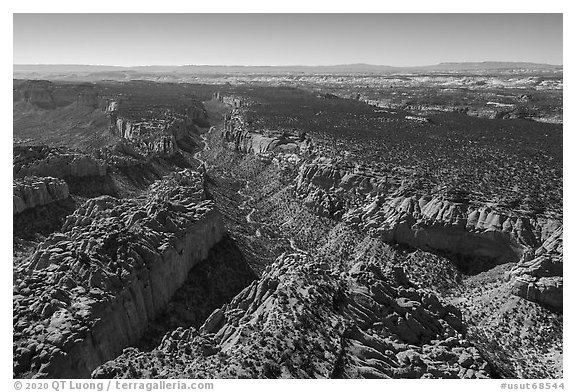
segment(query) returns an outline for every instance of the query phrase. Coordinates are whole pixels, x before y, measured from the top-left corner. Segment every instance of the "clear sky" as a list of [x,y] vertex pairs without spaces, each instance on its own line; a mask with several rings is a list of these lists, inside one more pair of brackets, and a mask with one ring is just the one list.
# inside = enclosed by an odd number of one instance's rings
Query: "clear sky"
[[443,62],[488,61],[523,61],[554,64],[562,64],[562,14],[14,14],[13,64],[77,64],[130,65],[172,65],[195,64],[226,65],[318,65],[364,63],[397,66],[428,65]]

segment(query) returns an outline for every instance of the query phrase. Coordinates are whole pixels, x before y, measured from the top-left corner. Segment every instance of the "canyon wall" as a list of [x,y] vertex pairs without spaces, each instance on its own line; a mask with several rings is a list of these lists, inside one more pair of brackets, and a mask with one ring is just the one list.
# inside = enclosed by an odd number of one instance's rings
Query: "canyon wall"
[[187,106],[176,113],[168,110],[160,111],[155,108],[144,114],[140,113],[131,113],[131,109],[119,101],[109,101],[106,108],[106,112],[110,119],[110,128],[112,133],[131,143],[134,150],[145,156],[149,155],[172,156],[180,149],[191,153],[197,146],[193,136],[199,134],[197,126],[209,126],[206,112],[202,107]]
[[44,80],[15,80],[13,91],[13,102],[24,102],[42,109],[50,110],[71,105],[86,106],[96,108],[102,108],[106,103],[99,95],[95,85],[90,83],[86,83],[71,85],[63,85]]
[[57,148],[39,145],[37,146],[15,146],[13,149],[13,172],[14,178],[21,178],[27,176],[52,177],[62,178],[69,177],[101,177],[107,175],[107,165],[104,161],[91,157],[90,155],[63,148]]
[[529,255],[519,262],[508,274],[508,278],[511,282],[513,293],[530,301],[539,303],[557,310],[562,310],[563,302],[563,228],[559,227],[536,251],[534,255]]
[[532,253],[561,225],[561,221],[547,216],[538,216],[502,208],[497,205],[474,203],[464,198],[438,194],[426,194],[402,185],[392,173],[373,173],[325,158],[317,158],[313,162],[302,165],[296,180],[296,191],[312,209],[322,215],[340,219],[353,226],[387,242],[394,242],[418,248],[443,251],[458,255],[474,257],[485,257],[501,263],[520,260],[525,253]]
[[26,210],[52,203],[69,197],[69,188],[65,181],[51,177],[25,177],[27,178],[15,179],[13,182],[13,214],[16,215]]
[[461,313],[454,307],[443,303],[434,295],[414,287],[400,270],[387,270],[376,264],[362,261],[354,265],[339,268],[301,253],[282,255],[266,269],[260,279],[246,288],[231,301],[211,314],[199,331],[180,328],[166,335],[159,346],[151,353],[130,349],[117,358],[99,367],[92,376],[96,378],[281,378],[487,378],[491,370],[477,349],[467,341]]
[[207,257],[209,250],[226,234],[223,222],[212,201],[206,200],[202,176],[198,173],[187,170],[172,175],[154,184],[143,198],[122,200],[104,196],[89,200],[69,216],[60,233],[53,234],[41,245],[33,256],[15,271],[14,301],[14,373],[16,377],[85,378],[100,364],[120,354],[123,348],[136,342],[173,294],[185,280],[189,270]]
[[[437,192],[410,181],[406,174],[394,169],[380,170],[347,162],[340,158],[321,157],[301,160],[298,174],[294,181],[294,190],[303,203],[318,215],[342,221],[354,228],[389,243],[395,243],[430,251],[438,251],[456,258],[460,268],[470,273],[479,272],[496,264],[520,262],[512,279],[513,293],[541,304],[561,309],[562,267],[561,258],[554,256],[552,262],[547,252],[545,257],[539,249],[562,228],[562,216],[512,208],[495,203],[470,200],[468,195],[455,192]],[[226,117],[223,141],[227,148],[246,153],[266,155],[272,153],[279,157],[291,154],[312,157],[319,154],[309,138],[287,141],[298,147],[284,150],[277,147],[283,143],[282,137],[266,135],[252,129],[245,112],[246,107],[234,107]]]
[[326,158],[318,158],[302,165],[296,180],[295,190],[307,206],[319,215],[341,220],[351,226],[389,243],[395,243],[430,251],[440,251],[460,258],[459,267],[471,273],[478,272],[492,265],[513,262],[518,263],[509,275],[512,293],[534,302],[560,310],[563,304],[562,221],[560,217],[507,208],[491,203],[472,202],[462,195],[434,194],[425,193],[399,183],[391,173],[375,174]]
[[311,142],[310,138],[298,137],[281,132],[269,132],[251,130],[248,122],[246,113],[241,109],[236,108],[226,115],[224,129],[222,133],[223,143],[229,148],[243,153],[258,154],[274,152],[285,153],[303,153],[308,152],[311,148]]

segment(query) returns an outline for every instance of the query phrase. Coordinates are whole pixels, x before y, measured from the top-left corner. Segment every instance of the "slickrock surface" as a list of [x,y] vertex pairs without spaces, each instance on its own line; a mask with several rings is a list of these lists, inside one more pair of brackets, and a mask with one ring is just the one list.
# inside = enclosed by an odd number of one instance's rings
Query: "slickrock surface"
[[536,250],[534,259],[529,256],[520,262],[509,272],[508,276],[512,283],[512,293],[534,302],[548,306],[557,309],[562,309],[563,299],[563,228],[560,227]]
[[206,258],[210,249],[221,239],[225,232],[221,218],[211,201],[205,199],[202,174],[186,170],[155,183],[143,197],[136,199],[116,199],[107,195],[88,200],[67,219],[61,233],[52,234],[25,264],[16,268],[13,300],[14,312],[14,376],[19,377],[88,377],[91,371],[102,363],[120,354],[123,348],[139,339],[149,323],[160,311],[186,278],[188,271],[195,265]]
[[15,179],[13,183],[13,214],[16,215],[26,210],[52,203],[56,201],[67,199],[69,196],[69,188],[65,181],[51,177],[26,177],[19,179]]
[[72,177],[82,177],[105,176],[107,172],[107,166],[105,162],[94,158],[89,155],[64,148],[56,148],[40,145],[35,146],[14,146],[13,151],[13,174],[15,178],[21,178],[27,176],[41,176],[46,177],[50,176],[59,178]]
[[490,369],[477,350],[466,340],[460,312],[454,307],[441,303],[436,296],[412,286],[401,270],[384,270],[376,264],[360,263],[349,269],[341,270],[304,254],[282,255],[268,267],[261,278],[245,289],[228,304],[214,311],[199,330],[180,329],[166,335],[159,347],[149,354],[130,349],[118,358],[103,365],[93,373],[93,377],[159,377],[200,378],[204,377],[269,378],[413,378],[446,377],[483,378],[489,375]]

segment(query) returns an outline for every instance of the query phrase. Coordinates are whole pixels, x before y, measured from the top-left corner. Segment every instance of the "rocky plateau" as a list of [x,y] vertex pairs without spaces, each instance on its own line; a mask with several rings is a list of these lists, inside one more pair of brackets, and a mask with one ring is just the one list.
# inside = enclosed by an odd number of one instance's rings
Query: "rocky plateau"
[[[13,373],[15,378],[278,378],[562,378],[563,238],[560,126],[513,118],[476,118],[471,111],[434,114],[402,106],[375,109],[360,97],[343,98],[342,92],[310,82],[307,89],[272,85],[210,85],[109,80],[80,83],[18,80],[14,82],[13,214],[14,218],[13,305]],[[40,119],[47,124],[46,133],[37,132]],[[69,144],[62,134],[77,134]]]

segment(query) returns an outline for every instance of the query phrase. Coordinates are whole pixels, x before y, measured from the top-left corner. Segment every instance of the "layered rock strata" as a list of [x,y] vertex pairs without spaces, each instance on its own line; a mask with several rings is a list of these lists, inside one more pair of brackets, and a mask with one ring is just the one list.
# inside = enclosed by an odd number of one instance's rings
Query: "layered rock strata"
[[533,258],[530,254],[521,261],[509,272],[508,277],[511,282],[513,294],[520,296],[530,301],[538,303],[558,310],[562,310],[563,300],[563,228],[559,227],[536,251]]
[[368,194],[375,194],[381,192],[387,192],[399,185],[392,175],[378,174],[366,171],[363,167],[324,157],[320,157],[300,166],[295,189],[297,193],[303,200],[305,205],[319,215],[336,219],[341,219],[342,215],[357,201],[358,197]]
[[199,330],[180,328],[166,335],[159,347],[149,353],[127,348],[120,357],[99,367],[92,376],[98,378],[116,377],[121,378],[420,378],[484,378],[490,375],[489,365],[466,339],[460,312],[455,307],[444,304],[433,294],[413,287],[401,270],[385,270],[373,263],[361,262],[348,269],[342,270],[300,253],[281,256],[267,268],[260,279],[251,284],[226,305],[214,311]]
[[343,161],[320,157],[301,166],[296,181],[295,190],[306,205],[318,215],[342,220],[349,225],[385,242],[401,244],[420,249],[444,252],[462,258],[460,267],[471,272],[482,270],[484,262],[495,263],[520,262],[509,275],[513,293],[534,302],[557,309],[562,309],[562,221],[557,217],[506,208],[495,203],[485,204],[471,201],[461,194],[427,194],[398,180],[402,176],[392,172],[373,173],[363,167],[347,164]]
[[243,109],[233,109],[230,113],[225,116],[225,123],[222,135],[224,144],[229,148],[236,151],[253,154],[258,154],[274,152],[285,153],[302,153],[309,152],[312,148],[312,144],[310,138],[300,137],[296,138],[290,135],[280,132],[274,132],[256,131],[252,130],[248,123],[247,115]]
[[562,224],[559,220],[543,216],[536,216],[510,210],[494,205],[485,205],[474,203],[463,197],[451,197],[441,194],[436,195],[424,194],[413,187],[407,186],[400,181],[401,175],[391,172],[375,173],[361,167],[357,167],[325,158],[319,158],[301,166],[296,182],[296,192],[310,208],[320,215],[340,219],[353,226],[387,242],[394,242],[422,249],[437,250],[467,257],[490,259],[500,263],[520,260],[524,254],[533,252]]
[[69,198],[69,188],[65,181],[51,177],[26,177],[22,179],[15,179],[13,182],[13,214],[16,215],[26,210],[38,207]]
[[238,108],[242,107],[245,103],[245,99],[242,98],[237,96],[230,96],[224,95],[219,92],[217,92],[213,94],[213,98],[221,102],[234,108]]
[[105,162],[94,158],[89,155],[64,148],[56,148],[40,145],[35,146],[14,146],[13,151],[13,172],[14,178],[20,178],[28,176],[53,177],[61,178],[72,177],[98,177],[105,176],[107,172],[107,166]]
[[543,217],[539,219],[487,205],[479,206],[466,202],[456,202],[440,196],[415,195],[391,197],[376,196],[366,205],[349,211],[343,216],[343,220],[386,241],[391,241],[419,248],[439,250],[458,255],[490,259],[500,263],[516,261],[520,260],[524,254],[532,252],[550,235],[550,231],[558,227],[560,222]]
[[167,109],[163,111],[153,110],[143,118],[141,113],[137,116],[124,113],[121,102],[109,101],[106,111],[110,119],[112,133],[132,143],[134,148],[141,154],[148,155],[172,156],[180,149],[191,153],[196,146],[192,138],[192,134],[198,134],[195,124],[203,126],[209,125],[207,121],[207,114],[202,108],[189,106],[181,112],[174,112]]
[[108,196],[90,199],[68,218],[60,233],[52,234],[22,266],[16,269],[13,300],[14,318],[14,375],[18,377],[85,378],[97,366],[121,353],[122,349],[138,340],[151,320],[157,315],[184,280],[192,267],[206,258],[209,251],[224,235],[225,229],[221,217],[210,200],[206,200],[203,185],[203,177],[198,173],[187,170],[172,175],[154,184],[144,196],[137,199],[118,199]]
[[13,102],[23,102],[48,110],[67,106],[72,104],[80,106],[87,106],[96,108],[103,105],[103,101],[99,96],[97,87],[91,83],[73,84],[61,84],[43,80],[15,80],[13,91]]

